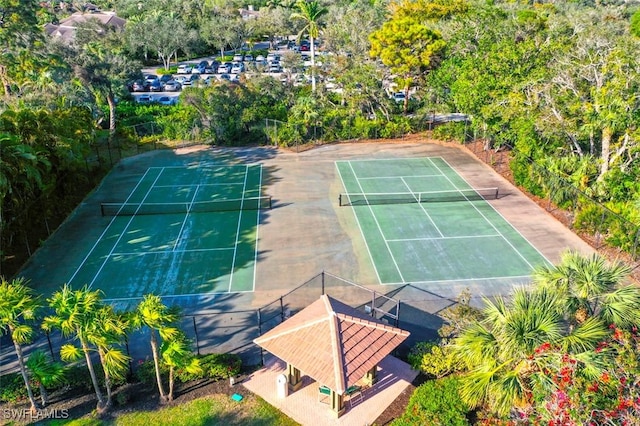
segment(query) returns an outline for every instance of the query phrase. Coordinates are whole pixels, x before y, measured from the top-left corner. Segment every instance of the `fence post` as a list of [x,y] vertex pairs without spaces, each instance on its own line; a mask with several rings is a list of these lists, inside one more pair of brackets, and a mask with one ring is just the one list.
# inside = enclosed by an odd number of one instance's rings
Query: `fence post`
[[284,322],[285,318],[284,311],[283,298],[281,295],[279,299],[280,300],[281,316],[281,323]]
[[52,360],[55,361],[55,358],[52,344],[49,331],[47,331],[46,334],[47,339],[49,348],[51,355]]
[[375,318],[375,311],[376,307],[375,304],[376,296],[376,292],[375,289],[372,293],[372,297],[371,312],[371,316]]
[[195,318],[195,316],[192,317],[193,323],[194,331],[196,343],[197,354],[200,355],[199,345],[199,341],[196,323]]
[[[261,312],[259,307],[256,311],[257,315],[258,325],[258,331],[260,337],[262,335],[261,318]],[[265,364],[264,356],[264,352],[261,346],[260,347],[260,351],[261,365],[264,366]]]
[[130,352],[128,338],[127,334],[124,335],[124,336],[126,352],[127,352],[127,356],[129,357],[128,364],[129,373],[130,377],[133,377],[132,360],[130,354]]
[[325,273],[324,269],[321,273],[321,295],[324,295],[325,293]]

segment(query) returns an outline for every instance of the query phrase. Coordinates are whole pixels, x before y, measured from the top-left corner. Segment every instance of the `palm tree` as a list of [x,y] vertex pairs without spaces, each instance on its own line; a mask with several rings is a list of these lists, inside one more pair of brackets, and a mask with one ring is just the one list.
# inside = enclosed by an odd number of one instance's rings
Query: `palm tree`
[[311,61],[312,83],[312,91],[314,94],[316,90],[315,67],[315,49],[314,40],[319,36],[320,24],[319,19],[328,12],[328,9],[324,8],[316,1],[297,0],[296,7],[300,10],[291,14],[291,18],[302,20],[305,24],[298,37],[299,39],[306,31],[309,36]]
[[533,275],[534,282],[539,286],[552,289],[565,300],[567,312],[572,317],[567,319],[573,323],[581,323],[590,317],[599,317],[604,322],[622,327],[637,325],[640,321],[640,289],[634,286],[623,286],[619,285],[630,275],[631,267],[620,262],[609,263],[604,257],[596,253],[589,256],[584,256],[576,252],[569,251],[563,254],[560,262],[557,266],[549,267],[545,266],[537,268]]
[[18,278],[11,281],[6,280],[0,276],[0,330],[7,332],[13,342],[16,353],[21,374],[24,380],[31,407],[32,412],[36,411],[37,407],[33,393],[30,384],[26,368],[22,349],[22,345],[30,342],[33,334],[33,328],[26,322],[35,318],[36,313],[40,306],[38,300],[33,294],[32,290],[26,286],[24,278]]
[[26,363],[31,377],[37,383],[39,387],[41,402],[43,407],[48,404],[48,395],[46,387],[61,383],[64,378],[65,370],[64,365],[58,362],[52,360],[41,350],[37,350],[30,354]]
[[74,290],[66,283],[62,289],[53,294],[48,300],[50,306],[54,311],[55,315],[45,317],[42,324],[43,329],[48,330],[59,329],[65,337],[71,337],[79,341],[81,348],[79,349],[71,344],[63,345],[60,352],[62,360],[72,360],[77,358],[80,349],[84,355],[90,374],[98,402],[97,408],[100,413],[106,410],[108,406],[100,387],[90,354],[92,349],[90,345],[89,336],[98,312],[102,307],[100,290],[92,291],[86,286],[79,290]]
[[154,363],[157,383],[161,401],[165,402],[168,398],[163,386],[160,370],[160,366],[158,336],[165,341],[170,340],[178,336],[179,331],[174,325],[179,317],[178,309],[170,308],[163,304],[161,298],[156,295],[150,294],[144,296],[142,300],[137,307],[131,318],[131,323],[134,328],[148,327],[150,332],[150,342]]
[[122,315],[115,312],[112,306],[108,305],[104,305],[97,312],[94,320],[87,331],[87,339],[96,346],[104,373],[107,396],[107,406],[111,406],[112,400],[112,379],[124,379],[130,358],[120,349],[113,345],[121,343],[125,335],[127,328],[127,323]]
[[601,370],[602,359],[608,355],[604,352],[598,353],[594,350],[609,334],[608,326],[597,318],[591,318],[573,328],[568,327],[563,315],[564,306],[563,299],[553,292],[543,288],[525,289],[515,289],[510,303],[500,296],[493,302],[485,298],[484,319],[467,327],[453,342],[454,352],[469,367],[469,372],[462,379],[461,397],[472,406],[487,405],[501,415],[507,414],[511,408],[524,406],[529,403],[531,392],[536,383],[546,383],[543,372],[547,366],[557,361],[553,356],[536,356],[538,348],[544,345],[560,348],[585,363],[585,373],[595,374]]
[[174,380],[176,368],[184,368],[188,373],[195,374],[199,373],[203,370],[200,366],[199,359],[193,357],[190,347],[189,342],[183,332],[179,332],[170,340],[164,340],[161,350],[163,360],[169,367],[169,385],[168,400],[173,401]]

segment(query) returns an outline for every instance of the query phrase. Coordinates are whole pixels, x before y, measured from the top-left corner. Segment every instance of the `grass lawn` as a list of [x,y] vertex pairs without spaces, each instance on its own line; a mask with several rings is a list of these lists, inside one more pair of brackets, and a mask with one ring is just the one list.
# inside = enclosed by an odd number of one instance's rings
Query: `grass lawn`
[[162,425],[176,426],[234,425],[265,426],[272,425],[293,426],[298,424],[260,398],[252,394],[246,395],[242,401],[238,402],[232,400],[228,395],[216,394],[177,405],[153,411],[143,411],[120,414],[114,418],[106,420],[86,418],[64,421],[56,420],[45,424],[49,426],[105,426],[109,425],[126,426],[158,426]]

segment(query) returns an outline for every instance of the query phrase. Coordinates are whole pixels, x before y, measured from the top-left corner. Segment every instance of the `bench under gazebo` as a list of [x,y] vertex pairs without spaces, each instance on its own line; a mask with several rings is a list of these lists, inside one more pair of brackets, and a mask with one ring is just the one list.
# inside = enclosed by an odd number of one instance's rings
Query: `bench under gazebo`
[[327,295],[322,295],[320,299],[258,338],[254,342],[287,364],[286,374],[289,393],[297,391],[302,384],[302,376],[306,375],[317,381],[319,401],[326,401],[337,418],[345,412],[345,397],[362,396],[362,391],[375,383],[378,364],[409,336],[409,332],[383,323]]

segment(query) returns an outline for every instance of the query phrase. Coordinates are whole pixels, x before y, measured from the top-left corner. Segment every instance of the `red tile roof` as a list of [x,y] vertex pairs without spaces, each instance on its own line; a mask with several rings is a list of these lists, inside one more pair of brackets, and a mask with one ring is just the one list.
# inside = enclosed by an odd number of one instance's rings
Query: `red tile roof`
[[409,332],[386,324],[324,294],[320,299],[260,337],[255,339],[254,342],[282,360],[292,365],[322,384],[341,394],[361,378],[409,336]]

